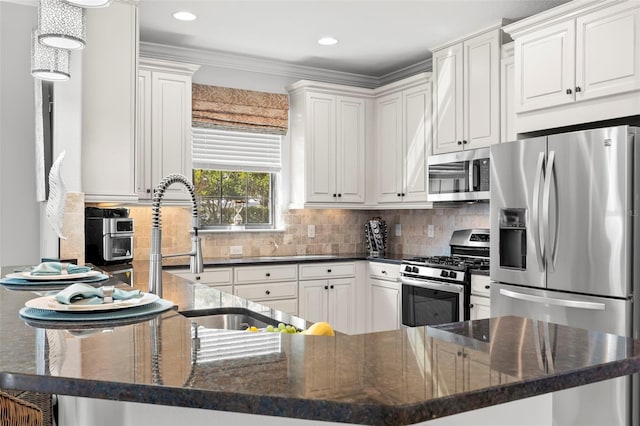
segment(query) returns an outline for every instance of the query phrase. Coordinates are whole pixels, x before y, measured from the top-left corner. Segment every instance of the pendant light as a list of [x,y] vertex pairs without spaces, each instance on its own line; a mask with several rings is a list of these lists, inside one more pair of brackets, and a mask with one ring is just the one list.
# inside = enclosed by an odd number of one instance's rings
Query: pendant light
[[44,80],[57,81],[64,81],[70,78],[69,68],[70,54],[69,50],[49,47],[41,44],[38,39],[39,34],[36,28],[32,32],[31,69],[31,74],[36,78]]
[[109,6],[112,0],[65,0],[65,2],[78,7],[87,8],[97,8]]
[[85,47],[85,35],[86,37],[85,23],[86,17],[84,9],[69,4],[62,0],[40,0],[40,6],[38,9],[38,17],[39,41],[43,44],[54,48],[71,49],[81,49]]

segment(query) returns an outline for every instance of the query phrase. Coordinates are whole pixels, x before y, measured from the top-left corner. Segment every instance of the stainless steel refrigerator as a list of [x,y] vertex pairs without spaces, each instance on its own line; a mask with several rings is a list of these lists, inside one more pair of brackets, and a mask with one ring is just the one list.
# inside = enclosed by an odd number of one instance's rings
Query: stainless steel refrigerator
[[[640,262],[638,217],[640,206],[640,150],[634,146],[640,142],[640,127],[619,126],[526,139],[492,146],[491,157],[490,239],[491,315],[518,315],[544,321],[628,336],[638,337],[639,320],[638,309]],[[553,425],[640,425],[638,414],[638,374],[632,378],[626,377],[557,392],[553,396]],[[586,350],[570,356],[590,356]]]

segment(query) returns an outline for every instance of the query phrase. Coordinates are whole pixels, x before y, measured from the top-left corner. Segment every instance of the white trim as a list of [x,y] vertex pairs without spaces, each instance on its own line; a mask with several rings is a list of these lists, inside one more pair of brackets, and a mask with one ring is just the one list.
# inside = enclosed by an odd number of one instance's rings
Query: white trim
[[506,23],[511,21],[503,19],[498,22],[460,37],[453,39],[449,40],[446,42],[430,48],[429,47],[429,51],[433,52],[459,43],[471,38],[481,35],[494,30],[501,29]]
[[331,70],[293,64],[269,59],[254,57],[219,51],[180,47],[140,41],[140,54],[146,57],[164,60],[190,62],[205,66],[210,66],[289,77],[305,80],[362,87],[363,88],[376,88],[388,83],[417,73],[431,70],[431,57],[417,63],[379,77]]

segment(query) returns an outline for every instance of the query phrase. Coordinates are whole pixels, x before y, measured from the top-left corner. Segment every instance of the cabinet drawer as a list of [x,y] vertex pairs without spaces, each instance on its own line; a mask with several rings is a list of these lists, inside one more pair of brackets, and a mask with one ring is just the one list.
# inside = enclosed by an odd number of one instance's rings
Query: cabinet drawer
[[237,286],[235,288],[235,295],[249,300],[258,301],[272,299],[293,298],[297,297],[297,282],[287,282],[264,284],[253,284]]
[[217,269],[206,270],[199,274],[195,274],[188,272],[172,272],[176,275],[195,283],[210,284],[232,285],[232,268],[215,268]]
[[370,277],[378,279],[394,281],[398,280],[400,276],[400,266],[398,265],[378,262],[369,261],[369,273]]
[[256,283],[263,283],[271,281],[275,281],[279,282],[286,281],[292,281],[297,280],[297,265],[292,264],[290,265],[255,266],[245,267],[236,267],[234,270],[235,284]]
[[480,296],[484,296],[489,297],[490,295],[490,276],[473,274],[471,276],[471,294]]
[[355,263],[351,262],[343,262],[339,263],[331,263],[309,264],[303,264],[299,266],[300,270],[300,280],[319,279],[328,279],[340,277],[351,277],[355,276]]
[[260,303],[264,305],[282,312],[286,313],[290,315],[297,315],[298,302],[297,299],[283,299],[281,300],[272,300],[260,301]]

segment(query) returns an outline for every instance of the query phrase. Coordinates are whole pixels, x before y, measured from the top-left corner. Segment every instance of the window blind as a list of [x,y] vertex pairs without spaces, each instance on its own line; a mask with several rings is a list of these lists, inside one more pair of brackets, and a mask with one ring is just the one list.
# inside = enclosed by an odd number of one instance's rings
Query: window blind
[[281,172],[281,136],[272,134],[240,132],[211,128],[193,127],[192,134],[193,146],[192,159],[194,168],[220,170],[260,172]]

